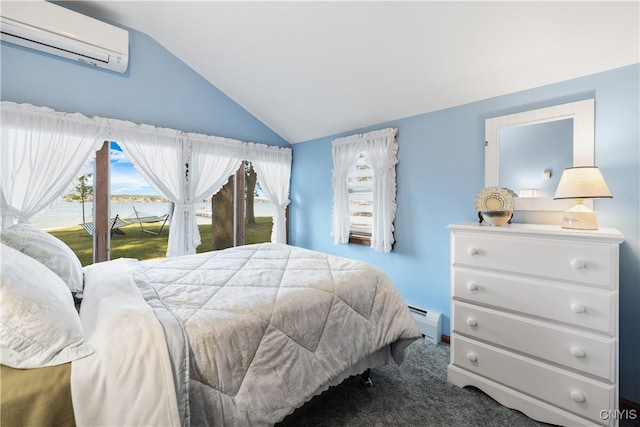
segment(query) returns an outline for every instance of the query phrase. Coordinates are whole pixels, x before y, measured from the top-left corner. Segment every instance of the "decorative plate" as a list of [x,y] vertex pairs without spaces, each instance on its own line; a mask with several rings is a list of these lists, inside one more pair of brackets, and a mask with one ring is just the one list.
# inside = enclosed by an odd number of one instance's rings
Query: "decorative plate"
[[514,209],[513,192],[509,189],[496,187],[487,187],[478,193],[475,200],[475,204],[476,210],[480,212],[487,211],[513,211]]

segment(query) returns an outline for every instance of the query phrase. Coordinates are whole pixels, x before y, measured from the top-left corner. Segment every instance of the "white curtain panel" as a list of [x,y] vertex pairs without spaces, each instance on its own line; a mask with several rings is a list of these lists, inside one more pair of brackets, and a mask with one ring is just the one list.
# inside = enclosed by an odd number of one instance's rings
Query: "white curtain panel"
[[361,135],[354,135],[336,139],[332,141],[332,153],[334,166],[332,183],[333,187],[333,194],[332,235],[335,244],[345,244],[349,242],[350,226],[350,214],[347,184],[348,174],[355,165],[362,147],[362,143]]
[[17,222],[29,223],[33,215],[48,208],[74,186],[73,179],[85,171],[104,141],[102,127],[98,122],[79,114],[60,113],[48,108],[3,101],[1,105],[1,131],[0,158],[2,227],[7,228]]
[[259,146],[255,144],[248,144],[248,158],[252,163],[257,175],[257,178],[268,199],[274,204],[275,208],[271,241],[275,243],[286,243],[286,208],[290,202],[288,198],[289,193],[292,156],[291,150],[278,147]]
[[195,247],[191,248],[193,240],[188,237],[198,232],[197,224],[190,224],[188,220],[189,204],[188,198],[189,192],[185,182],[189,172],[188,161],[183,154],[183,137],[182,132],[169,129],[163,129],[148,125],[140,125],[123,121],[107,119],[113,136],[117,141],[126,157],[130,160],[136,169],[152,186],[155,190],[166,197],[176,205],[170,223],[167,256],[174,256],[195,253]]
[[198,134],[185,134],[186,140],[191,143],[191,153],[192,173],[190,180],[193,200],[200,201],[216,193],[227,183],[230,176],[236,172],[244,158],[245,145],[237,141],[219,137],[208,137]]
[[396,211],[396,170],[398,145],[395,136],[398,129],[385,129],[385,130],[370,132],[364,142],[364,148],[365,156],[371,165],[374,174],[373,185],[373,221],[371,245],[375,252],[390,252],[394,241],[394,222]]
[[237,142],[223,138],[215,137],[207,138],[192,134],[188,135],[191,146],[191,163],[190,173],[188,178],[191,203],[189,213],[194,224],[196,234],[192,235],[193,252],[201,242],[196,217],[195,203],[200,201],[218,192],[228,181],[230,176],[236,172],[242,163],[244,150],[244,146]]
[[394,222],[396,210],[396,177],[395,166],[397,162],[397,155],[398,145],[396,139],[397,129],[389,128],[362,134],[358,134],[333,140],[332,152],[334,164],[333,179],[334,200],[332,233],[335,244],[343,244],[348,243],[350,222],[348,193],[347,186],[347,175],[353,169],[360,153],[363,153],[373,170],[374,175],[373,184],[373,223],[371,241],[371,246],[375,252],[390,252],[394,241]]
[[[114,135],[121,144],[125,154],[132,162],[141,175],[153,185],[155,189],[175,203],[175,209],[171,220],[167,256],[171,257],[196,253],[196,249],[201,243],[196,214],[196,203],[216,193],[238,169],[242,161],[251,153],[271,150],[278,155],[262,157],[272,160],[277,157],[282,164],[286,164],[286,171],[277,174],[269,172],[264,173],[269,177],[263,177],[261,183],[274,189],[266,194],[279,210],[274,218],[274,228],[278,241],[286,242],[286,226],[284,218],[284,208],[288,202],[289,180],[291,161],[291,149],[248,143],[231,139],[159,128],[114,120],[107,120]],[[279,192],[280,187],[284,187],[286,193]]]
[[201,242],[196,215],[196,203],[216,193],[238,169],[245,158],[250,157],[269,200],[277,206],[271,240],[286,243],[286,225],[284,210],[288,203],[289,183],[291,160],[291,149],[248,143],[225,138],[156,128],[149,126],[109,120],[110,124],[125,153],[143,177],[153,184],[154,188],[175,203],[175,210],[171,221],[167,254],[170,257],[195,253]]

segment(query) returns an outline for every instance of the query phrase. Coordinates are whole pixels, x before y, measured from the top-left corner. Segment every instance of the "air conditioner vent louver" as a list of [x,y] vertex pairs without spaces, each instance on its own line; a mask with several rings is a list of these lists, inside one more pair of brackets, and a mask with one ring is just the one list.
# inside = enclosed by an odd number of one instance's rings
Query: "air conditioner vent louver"
[[36,50],[114,71],[124,73],[128,65],[128,32],[124,30],[54,4],[44,1],[26,1],[24,2],[4,2],[0,11],[0,31],[2,40]]
[[442,317],[441,313],[429,310],[412,305],[408,305],[409,310],[416,322],[420,331],[425,337],[428,340],[436,344],[441,341],[442,329]]

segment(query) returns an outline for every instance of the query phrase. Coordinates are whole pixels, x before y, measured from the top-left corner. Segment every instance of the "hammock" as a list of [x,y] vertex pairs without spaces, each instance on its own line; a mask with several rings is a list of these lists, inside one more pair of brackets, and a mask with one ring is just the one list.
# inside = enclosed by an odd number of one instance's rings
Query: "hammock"
[[[113,235],[118,230],[120,234],[125,234],[119,228],[127,225],[128,224],[121,219],[120,220],[119,215],[114,216],[116,217],[110,219],[110,223],[111,235]],[[88,223],[81,224],[82,228],[90,235],[93,236],[95,229],[95,225],[92,221]]]
[[[157,216],[143,213],[137,210],[133,206],[134,216],[130,216],[125,219],[128,223],[137,223],[141,226],[142,231],[151,234],[156,235],[160,234],[164,227],[169,217],[168,213],[161,216]],[[159,231],[157,232],[144,228],[143,224],[148,223],[157,223],[162,221],[162,224]]]

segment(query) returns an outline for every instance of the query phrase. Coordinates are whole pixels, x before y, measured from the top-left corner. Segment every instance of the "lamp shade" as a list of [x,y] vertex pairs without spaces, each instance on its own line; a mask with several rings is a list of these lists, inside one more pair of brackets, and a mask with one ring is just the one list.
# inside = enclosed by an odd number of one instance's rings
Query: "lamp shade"
[[566,168],[563,172],[555,194],[553,199],[575,199],[598,198],[611,198],[612,196],[604,179],[599,169],[594,166],[578,167]]

